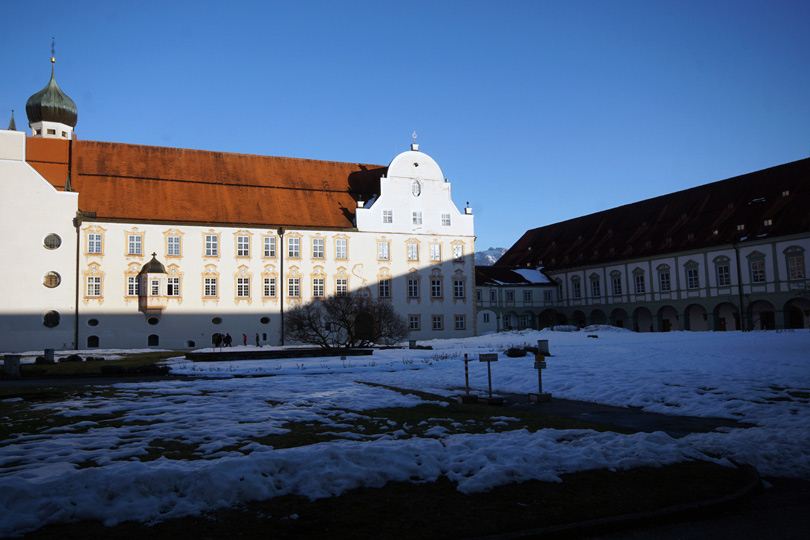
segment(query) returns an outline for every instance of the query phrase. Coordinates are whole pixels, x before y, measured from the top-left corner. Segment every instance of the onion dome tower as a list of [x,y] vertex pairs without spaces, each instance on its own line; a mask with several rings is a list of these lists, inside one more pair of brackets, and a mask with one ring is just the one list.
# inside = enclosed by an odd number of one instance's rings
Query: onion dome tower
[[52,71],[49,83],[41,90],[29,98],[26,104],[26,110],[33,137],[65,139],[71,139],[73,130],[77,122],[77,107],[73,100],[62,91],[56,83],[54,71],[55,57],[51,56]]

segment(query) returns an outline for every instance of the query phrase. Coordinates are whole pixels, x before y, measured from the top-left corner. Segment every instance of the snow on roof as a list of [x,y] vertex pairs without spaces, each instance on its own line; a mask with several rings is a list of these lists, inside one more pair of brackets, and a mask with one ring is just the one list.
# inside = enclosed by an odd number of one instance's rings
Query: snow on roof
[[539,267],[535,269],[517,269],[513,271],[520,275],[525,279],[530,282],[535,284],[544,283],[552,283],[546,275],[542,273],[542,267]]

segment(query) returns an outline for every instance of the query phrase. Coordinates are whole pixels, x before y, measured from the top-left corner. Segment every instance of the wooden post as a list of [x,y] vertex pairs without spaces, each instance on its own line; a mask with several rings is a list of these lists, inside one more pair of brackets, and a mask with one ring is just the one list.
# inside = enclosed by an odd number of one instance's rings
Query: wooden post
[[503,399],[499,397],[493,397],[492,392],[492,386],[491,363],[498,361],[498,355],[496,354],[479,354],[479,362],[487,362],[488,372],[489,398],[483,398],[484,402],[491,405],[503,405]]
[[545,360],[545,355],[539,353],[535,355],[535,362],[534,367],[537,371],[538,375],[538,394],[530,393],[529,396],[529,400],[534,403],[547,402],[551,401],[552,397],[551,393],[544,393],[542,386],[542,370],[547,368],[547,364]]
[[469,361],[467,352],[464,355],[465,377],[465,394],[456,396],[458,403],[463,404],[478,404],[478,395],[470,395],[469,377],[468,368],[468,363]]

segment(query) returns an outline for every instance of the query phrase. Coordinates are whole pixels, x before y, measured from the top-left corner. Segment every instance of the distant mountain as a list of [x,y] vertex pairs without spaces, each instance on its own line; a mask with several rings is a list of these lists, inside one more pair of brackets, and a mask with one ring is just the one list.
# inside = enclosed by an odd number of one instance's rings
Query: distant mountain
[[475,252],[475,266],[492,266],[507,250],[507,248],[496,248],[490,247],[489,249]]

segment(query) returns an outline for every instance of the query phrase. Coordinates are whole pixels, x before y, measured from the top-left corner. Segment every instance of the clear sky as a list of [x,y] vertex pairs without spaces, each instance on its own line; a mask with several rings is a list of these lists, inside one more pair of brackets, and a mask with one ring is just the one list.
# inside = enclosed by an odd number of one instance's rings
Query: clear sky
[[27,129],[24,102],[49,81],[51,36],[56,37],[57,83],[78,104],[77,136],[82,139],[387,165],[396,154],[407,149],[416,130],[420,149],[435,158],[452,184],[454,202],[460,209],[469,201],[476,217],[477,249],[511,246],[525,230],[810,156],[810,0],[727,1],[381,1],[188,2],[174,1],[3,1],[0,125],[4,129],[14,108],[18,129]]

